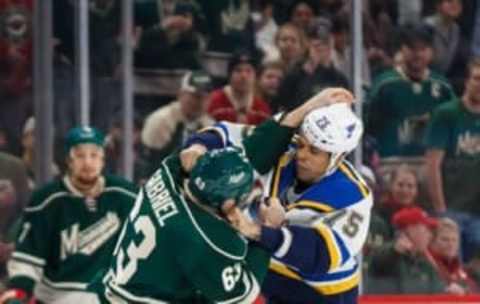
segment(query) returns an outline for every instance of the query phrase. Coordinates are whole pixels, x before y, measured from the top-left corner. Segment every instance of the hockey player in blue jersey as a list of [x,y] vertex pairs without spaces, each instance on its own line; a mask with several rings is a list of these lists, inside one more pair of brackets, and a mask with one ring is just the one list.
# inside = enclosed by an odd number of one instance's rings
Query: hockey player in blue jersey
[[[294,134],[293,130],[282,130],[278,122],[270,121],[249,132],[245,126],[222,122],[190,139],[190,149],[201,153],[202,149],[232,145],[242,147],[257,171],[259,183],[263,186],[264,197],[278,198],[285,207],[285,221],[277,219],[283,215],[278,212],[269,213],[272,208],[260,208],[258,217],[263,220],[252,221],[249,225],[240,225],[236,228],[247,237],[257,241],[272,254],[269,274],[262,289],[269,302],[277,304],[290,303],[357,303],[360,269],[356,258],[366,239],[370,218],[370,210],[372,206],[372,195],[367,185],[345,158],[359,144],[364,126],[345,102],[319,108],[310,112],[304,119],[290,146],[284,154],[279,151],[268,151],[269,141],[284,140]],[[263,224],[270,217],[278,217],[268,223],[284,223],[276,226]]]

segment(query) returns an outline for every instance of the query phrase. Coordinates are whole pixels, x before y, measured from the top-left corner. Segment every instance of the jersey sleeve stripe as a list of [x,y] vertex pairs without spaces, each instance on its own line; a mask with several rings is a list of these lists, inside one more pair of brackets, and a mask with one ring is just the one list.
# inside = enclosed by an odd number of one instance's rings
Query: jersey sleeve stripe
[[22,261],[24,261],[39,267],[42,267],[46,265],[46,261],[43,259],[26,253],[18,252],[20,251],[16,251],[12,253],[12,258]]
[[46,207],[53,201],[57,198],[64,196],[68,196],[70,194],[66,192],[57,192],[49,196],[40,204],[36,206],[29,207],[25,207],[24,210],[26,212],[34,212],[39,211],[45,208]]
[[243,276],[243,281],[245,288],[245,293],[237,297],[223,301],[219,301],[215,303],[222,304],[244,303],[246,304],[253,303],[253,301],[257,298],[260,293],[260,287],[257,281],[254,276],[244,271]]
[[274,253],[274,256],[279,259],[285,256],[288,252],[291,246],[293,237],[292,238],[292,234],[287,228],[283,227],[281,229],[283,236],[283,242],[279,249]]
[[271,198],[272,197],[278,197],[278,193],[280,178],[282,170],[282,168],[286,166],[289,160],[289,156],[286,152],[280,159],[275,170],[274,176],[272,180],[273,185],[271,185],[270,189],[272,189],[270,193]]
[[327,204],[322,203],[315,201],[305,200],[301,200],[297,202],[288,206],[287,209],[288,211],[297,208],[307,208],[322,212],[330,212],[335,210],[334,208]]
[[[123,299],[127,300],[128,303],[135,303],[156,304],[168,304],[168,302],[161,301],[146,297],[142,297],[136,296],[123,289],[117,285],[113,284],[108,284],[108,285],[105,292],[106,294],[107,299],[112,299],[112,297],[109,297],[108,294],[109,292]],[[111,303],[117,303],[117,301],[113,302]]]
[[279,262],[274,259],[271,259],[269,267],[269,269],[279,274],[288,278],[300,281],[302,281],[302,279],[296,272],[289,268],[284,264]]
[[358,188],[363,197],[364,197],[368,196],[369,192],[368,186],[366,186],[364,182],[358,179],[358,178],[354,172],[344,163],[340,164],[339,169],[353,182]]
[[119,192],[127,195],[128,196],[133,197],[131,198],[136,198],[137,194],[133,192],[127,190],[120,187],[106,187],[105,190],[105,192]]
[[342,256],[341,252],[336,243],[336,240],[334,235],[332,231],[323,224],[318,224],[320,225],[315,226],[316,231],[319,233],[324,240],[327,246],[328,253],[330,257],[330,266],[329,271],[331,271],[337,268],[341,265],[342,260]]
[[14,259],[11,259],[7,264],[7,269],[10,279],[17,277],[27,277],[35,281],[40,281],[43,275],[43,268],[26,262]]
[[359,284],[360,278],[360,274],[358,270],[350,276],[341,280],[334,282],[330,281],[323,283],[311,283],[312,287],[324,295],[332,295],[347,291],[353,288]]

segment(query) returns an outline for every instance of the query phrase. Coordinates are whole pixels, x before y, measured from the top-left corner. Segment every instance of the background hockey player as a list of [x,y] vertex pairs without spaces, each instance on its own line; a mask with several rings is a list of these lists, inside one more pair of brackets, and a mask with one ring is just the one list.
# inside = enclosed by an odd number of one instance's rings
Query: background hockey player
[[63,178],[52,182],[37,190],[33,195],[30,205],[24,210],[22,228],[16,241],[16,248],[8,264],[9,288],[0,299],[0,303],[27,303],[28,299],[33,296],[42,302],[51,304],[74,303],[95,303],[96,295],[84,292],[87,284],[101,268],[108,264],[122,225],[134,203],[137,189],[133,184],[119,177],[101,175],[104,164],[104,136],[98,130],[88,127],[78,127],[69,131],[66,140],[67,163],[68,171]]

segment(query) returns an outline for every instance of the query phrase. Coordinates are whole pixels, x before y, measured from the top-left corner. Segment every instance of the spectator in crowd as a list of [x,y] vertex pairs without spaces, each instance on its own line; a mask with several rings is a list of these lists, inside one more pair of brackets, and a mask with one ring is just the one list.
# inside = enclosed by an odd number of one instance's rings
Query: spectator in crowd
[[223,120],[251,124],[258,124],[271,116],[271,110],[269,104],[255,95],[255,88],[257,60],[248,51],[242,50],[238,50],[231,58],[228,64],[229,81],[227,85],[212,92],[207,110],[209,115],[217,121]]
[[254,22],[255,28],[255,35],[256,47],[261,50],[262,50],[264,54],[268,54],[275,51],[275,36],[278,30],[278,26],[273,16],[273,12],[274,0],[260,0],[258,6],[258,11],[252,13],[252,18]]
[[374,285],[370,284],[371,289],[369,293],[425,294],[440,293],[446,291],[446,287],[425,254],[433,237],[433,231],[437,226],[437,221],[427,215],[425,211],[417,207],[412,207],[403,209],[394,214],[393,219],[393,223],[397,229],[397,233],[393,242],[388,243],[372,252],[370,263],[370,269],[372,277],[376,278]]
[[207,50],[216,52],[233,53],[241,46],[250,52],[254,52],[256,48],[255,43],[255,32],[252,18],[251,17],[251,6],[249,0],[227,0],[223,1],[197,0],[206,21],[206,33],[208,40]]
[[302,30],[290,23],[286,23],[281,26],[277,32],[275,38],[275,43],[276,49],[266,54],[266,61],[280,60],[285,67],[286,71],[295,66],[299,62],[304,59],[307,52],[308,44],[306,36]]
[[388,188],[385,194],[385,197],[380,198],[380,203],[378,207],[378,211],[387,222],[391,223],[393,214],[406,207],[418,206],[417,200],[419,193],[419,184],[416,170],[406,164],[402,164],[394,168],[390,175]]
[[146,117],[144,125],[141,134],[141,139],[142,143],[148,150],[149,160],[154,170],[158,167],[162,159],[176,150],[182,147],[186,140],[192,133],[213,123],[213,121],[206,113],[206,106],[212,87],[212,81],[208,74],[202,71],[188,72],[184,77],[176,100],[158,109]]
[[22,131],[22,126],[24,122],[31,113],[33,108],[32,87],[32,77],[33,37],[32,22],[34,0],[19,0],[17,1],[0,1],[0,97],[0,123],[7,137],[9,144],[7,152],[19,156],[21,150],[20,139]]
[[308,30],[309,43],[308,56],[305,60],[299,63],[287,73],[279,89],[278,97],[274,102],[274,109],[280,109],[289,110],[294,108],[326,87],[348,87],[348,82],[345,76],[333,67],[332,54],[333,39],[328,27],[321,25],[316,25]]
[[259,98],[265,101],[271,106],[273,100],[277,97],[279,87],[284,76],[285,72],[284,67],[282,63],[278,61],[271,61],[262,63],[258,71],[258,81],[256,87],[256,93]]
[[429,248],[430,259],[441,278],[445,283],[450,293],[462,295],[476,293],[480,290],[478,284],[472,276],[469,270],[465,268],[460,256],[460,230],[458,225],[452,219],[445,217],[438,219],[438,226],[434,232],[434,236]]
[[426,25],[407,25],[400,31],[400,53],[403,59],[403,64],[386,71],[378,76],[373,82],[369,95],[368,132],[378,140],[379,153],[381,157],[398,156],[422,156],[424,151],[424,146],[422,142],[425,126],[430,117],[431,111],[439,104],[452,99],[455,95],[450,85],[445,78],[430,70],[428,66],[432,58],[432,36]]
[[[124,135],[122,121],[120,117],[113,120],[105,139],[105,172],[109,174],[115,174],[118,172],[122,172],[122,148]],[[137,185],[141,185],[149,175],[151,168],[148,157],[147,152],[141,142],[141,133],[143,126],[143,119],[138,116],[139,115],[134,114],[133,123],[133,135],[132,139],[133,151],[133,180]]]
[[[333,18],[331,31],[333,36],[333,40],[332,61],[335,68],[346,76],[350,83],[352,82],[353,73],[352,70],[352,52],[350,44],[350,25],[346,16],[344,15],[338,15]],[[368,62],[366,49],[363,50],[362,67],[362,84],[367,87],[369,87],[371,82],[369,62]]]
[[291,5],[289,12],[289,21],[294,25],[301,29],[306,33],[310,28],[310,27],[314,25],[316,16],[318,15],[318,5],[316,1],[308,0],[295,0]]
[[428,175],[427,184],[434,211],[440,214],[447,212],[460,226],[462,233],[462,250],[463,258],[468,260],[480,250],[480,190],[478,183],[478,173],[480,169],[480,61],[476,59],[469,64],[464,93],[462,97],[438,107],[434,112],[426,133],[426,142],[427,150],[425,155]]
[[420,22],[422,15],[423,4],[424,0],[410,0],[408,1],[394,1],[397,5],[398,13],[398,17],[397,24],[403,25]]
[[135,66],[145,68],[180,69],[198,69],[200,66],[199,58],[200,44],[200,37],[197,31],[195,23],[197,11],[194,5],[189,3],[182,3],[180,2],[176,4],[173,15],[167,17],[158,25],[145,30],[142,34],[135,52]]
[[[128,216],[136,198],[137,187],[120,177],[102,175],[104,160],[104,137],[98,130],[88,127],[76,127],[67,134],[65,145],[67,156],[68,171],[64,177],[53,181],[39,189],[33,194],[31,202],[23,211],[21,227],[16,240],[15,249],[8,263],[9,288],[0,299],[1,303],[26,303],[32,296],[44,303],[68,304],[73,303],[88,303],[94,296],[84,291],[87,283],[91,281],[98,271],[108,264],[124,221]],[[61,287],[68,285],[67,291]]]
[[[35,117],[30,117],[25,123],[21,140],[22,144],[22,153],[21,158],[27,170],[28,176],[28,182],[30,190],[34,190],[35,186],[35,178],[34,174],[35,168],[35,131]],[[52,163],[51,170],[52,176],[59,174],[59,170],[55,163]]]
[[12,155],[6,153],[0,152],[0,240],[6,235],[8,230],[19,215],[21,210],[25,207],[29,198],[30,191],[28,185],[28,180],[27,171],[24,165],[20,159]]
[[436,14],[425,19],[425,23],[432,27],[433,33],[433,48],[434,56],[432,64],[434,68],[445,75],[453,86],[459,95],[463,90],[463,79],[470,54],[469,45],[465,40],[456,21],[460,16],[462,12],[462,0],[436,0]]
[[20,214],[21,210],[25,207],[28,200],[30,191],[28,185],[27,171],[21,159],[0,151],[0,294],[2,290],[2,283],[6,276],[6,263],[14,247],[13,243],[14,241],[12,227]]

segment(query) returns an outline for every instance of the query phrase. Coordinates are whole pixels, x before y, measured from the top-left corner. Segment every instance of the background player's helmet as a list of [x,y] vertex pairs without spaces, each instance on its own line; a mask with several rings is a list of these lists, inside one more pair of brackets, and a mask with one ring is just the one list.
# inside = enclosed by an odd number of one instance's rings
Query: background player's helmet
[[103,148],[105,145],[105,137],[103,133],[97,129],[92,127],[86,126],[82,126],[80,127],[76,127],[69,130],[66,136],[65,145],[65,149],[67,153],[72,148],[77,145],[87,143],[94,144],[98,146]]
[[308,140],[310,144],[323,151],[331,153],[330,163],[327,169],[327,175],[333,171],[338,163],[338,158],[351,152],[356,148],[359,143],[363,133],[363,125],[361,120],[357,117],[348,104],[344,103],[337,103],[329,106],[316,109],[311,112],[305,117],[301,127],[301,134]]
[[245,157],[241,154],[239,150],[232,148],[226,148],[224,149],[217,149],[209,151],[200,157],[190,173],[190,178],[188,182],[188,187],[192,195],[201,203],[219,209],[226,199],[234,199],[237,205],[247,198],[252,189],[254,177],[253,168]]

